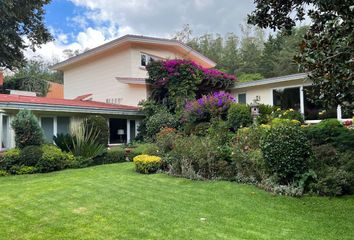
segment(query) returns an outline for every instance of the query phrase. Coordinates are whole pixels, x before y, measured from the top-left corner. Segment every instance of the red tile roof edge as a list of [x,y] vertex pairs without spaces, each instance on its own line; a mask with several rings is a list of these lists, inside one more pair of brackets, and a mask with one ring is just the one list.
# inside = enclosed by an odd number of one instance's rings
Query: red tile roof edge
[[136,112],[140,108],[135,106],[121,105],[111,104],[100,102],[95,101],[75,100],[64,99],[52,98],[38,97],[26,96],[16,95],[4,94],[0,94],[0,103],[8,102],[11,103],[22,103],[43,105],[62,106],[70,106],[75,107],[94,108],[104,109],[119,110],[135,110]]

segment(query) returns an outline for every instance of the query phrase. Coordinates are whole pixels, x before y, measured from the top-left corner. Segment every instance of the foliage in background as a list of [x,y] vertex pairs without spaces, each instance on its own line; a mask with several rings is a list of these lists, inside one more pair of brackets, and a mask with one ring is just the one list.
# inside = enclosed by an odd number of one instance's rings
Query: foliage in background
[[85,119],[84,123],[83,123],[86,129],[85,128],[85,132],[89,133],[90,131],[90,129],[92,129],[97,132],[97,142],[102,145],[107,146],[109,137],[109,129],[107,121],[107,119],[101,116],[97,115],[93,116],[90,116],[86,119]]
[[175,59],[176,60],[154,61],[147,66],[149,77],[146,81],[151,85],[151,92],[150,99],[156,102],[156,103],[165,105],[172,112],[177,112],[183,108],[187,100],[190,100],[216,91],[225,90],[233,86],[236,79],[235,76],[227,74],[221,71],[214,69],[207,69],[189,60],[185,60]]
[[[52,40],[52,38],[48,30],[44,24],[44,6],[50,2],[50,0],[29,1],[25,0],[19,0],[15,1],[9,0],[2,0],[0,6],[0,57],[0,68],[4,67],[11,69],[15,67],[20,67],[25,63],[24,50],[28,49],[32,49]],[[25,44],[25,37],[29,41]]]
[[273,110],[272,117],[274,118],[287,119],[292,120],[296,120],[302,123],[304,123],[304,119],[303,115],[299,112],[294,110],[295,109],[280,110],[282,109],[278,108],[274,111]]
[[239,82],[244,82],[263,79],[269,77],[281,76],[291,74],[298,73],[299,69],[297,64],[294,60],[294,56],[299,52],[299,46],[308,27],[294,27],[292,35],[286,35],[280,32],[275,35],[271,34],[265,39],[263,30],[259,28],[255,28],[250,25],[243,25],[241,28],[242,32],[241,36],[234,33],[228,33],[223,36],[219,34],[205,34],[201,36],[192,36],[193,31],[188,24],[179,32],[177,32],[175,38],[185,43],[217,63],[217,68],[230,74],[236,74]]
[[354,11],[353,2],[349,0],[330,1],[316,0],[290,0],[282,1],[281,5],[278,0],[256,0],[256,10],[251,13],[248,17],[248,22],[263,28],[271,27],[274,30],[278,29],[282,30],[286,33],[291,33],[291,29],[296,25],[296,21],[300,20],[304,20],[307,14],[312,20],[310,26],[302,40],[296,59],[303,71],[309,72],[309,77],[317,87],[316,88],[321,94],[312,94],[313,99],[329,107],[340,105],[354,107],[354,84],[353,80],[354,68],[353,54],[354,50]]
[[60,133],[62,134],[58,134],[55,136],[53,136],[53,140],[56,146],[60,148],[61,150],[66,152],[70,152],[70,148],[71,150],[73,146],[73,138],[71,134],[64,134]]
[[27,146],[34,145],[41,145],[43,142],[43,132],[40,126],[39,125],[38,119],[35,117],[31,111],[24,109],[19,111],[11,123],[11,125],[15,133],[15,138],[16,146],[20,148],[23,148]]

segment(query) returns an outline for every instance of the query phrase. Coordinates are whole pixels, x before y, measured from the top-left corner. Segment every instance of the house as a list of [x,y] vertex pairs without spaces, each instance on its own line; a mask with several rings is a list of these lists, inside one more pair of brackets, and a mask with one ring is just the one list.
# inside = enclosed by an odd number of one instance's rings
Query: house
[[266,104],[274,106],[278,106],[282,109],[289,109],[291,108],[300,112],[304,115],[306,121],[311,122],[316,122],[321,118],[321,114],[324,114],[323,110],[326,110],[326,118],[336,118],[340,120],[351,118],[353,114],[351,109],[346,109],[339,106],[334,109],[324,109],[320,106],[311,102],[308,95],[309,94],[306,90],[313,88],[312,81],[308,80],[306,72],[284,76],[276,77],[253,81],[240,83],[236,84],[231,91],[239,103],[244,103],[249,104],[256,100],[260,103]]
[[64,84],[64,99],[73,99],[80,95],[91,94],[92,100],[102,102],[137,106],[140,101],[146,99],[148,94],[148,88],[144,80],[148,77],[145,67],[150,61],[168,59],[189,59],[204,67],[209,68],[214,67],[216,63],[181,42],[174,40],[131,35],[127,35],[87,51],[81,54],[52,66],[52,70],[58,70],[63,72]]
[[[20,109],[29,109],[37,116],[44,133],[46,141],[53,142],[53,136],[62,133],[68,133],[71,126],[82,121],[89,115],[100,115],[106,118],[109,126],[110,136],[106,143],[111,144],[129,143],[136,136],[138,127],[143,115],[137,106],[140,101],[147,98],[149,89],[145,82],[147,76],[146,65],[151,61],[169,59],[189,59],[206,68],[215,67],[215,63],[201,54],[180,42],[173,40],[131,35],[127,35],[90,50],[74,57],[54,65],[51,69],[62,71],[64,78],[64,99],[61,90],[62,86],[55,84],[50,85],[49,94],[46,98],[42,97],[36,97],[35,93],[15,91],[10,94],[0,94],[0,135],[1,143],[0,150],[15,147],[15,136],[10,123]],[[4,79],[0,76],[0,83]]]

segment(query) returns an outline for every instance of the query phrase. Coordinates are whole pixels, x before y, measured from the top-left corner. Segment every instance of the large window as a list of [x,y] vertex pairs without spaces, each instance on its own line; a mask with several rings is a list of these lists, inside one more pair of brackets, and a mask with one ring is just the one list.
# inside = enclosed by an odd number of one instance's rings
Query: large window
[[57,134],[65,134],[69,133],[70,127],[70,118],[68,117],[57,117]]
[[300,112],[301,111],[300,98],[300,87],[295,87],[291,88],[287,88],[275,89],[273,91],[273,105],[276,106],[280,107],[282,109],[289,109],[291,108]]
[[52,117],[42,117],[41,120],[41,126],[43,130],[44,134],[45,141],[50,143],[53,142],[54,130],[54,118]]
[[109,123],[110,139],[109,143],[111,144],[115,144],[126,143],[127,141],[127,120],[125,119],[117,119],[111,118],[110,120],[109,118]]

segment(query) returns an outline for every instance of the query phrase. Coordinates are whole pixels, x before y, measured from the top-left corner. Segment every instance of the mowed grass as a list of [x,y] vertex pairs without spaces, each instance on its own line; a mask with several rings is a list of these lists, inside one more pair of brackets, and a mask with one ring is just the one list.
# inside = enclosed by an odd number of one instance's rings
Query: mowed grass
[[275,196],[252,186],[220,181],[194,181],[169,176],[165,174],[144,175],[135,173],[132,163],[122,163],[75,170],[69,170],[44,174],[4,177],[0,177],[0,239],[7,239],[204,239],[335,239],[354,239],[354,197],[331,198],[315,197],[294,198],[281,196]]

